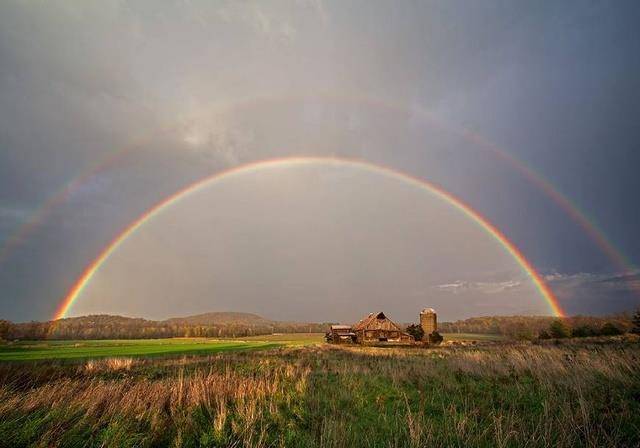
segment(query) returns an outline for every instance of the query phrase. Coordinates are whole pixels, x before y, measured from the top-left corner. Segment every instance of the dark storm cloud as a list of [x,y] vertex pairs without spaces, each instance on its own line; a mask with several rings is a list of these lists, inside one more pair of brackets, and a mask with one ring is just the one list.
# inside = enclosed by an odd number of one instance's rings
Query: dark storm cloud
[[[48,200],[80,173],[87,173],[125,146],[137,146],[80,186],[49,214],[0,267],[1,315],[17,319],[46,318],[85,266],[113,236],[155,202],[206,174],[257,159],[307,154],[357,157],[398,168],[434,181],[467,201],[503,230],[542,272],[606,274],[617,269],[565,212],[505,162],[492,157],[452,130],[466,129],[485,137],[538,171],[586,213],[633,263],[640,263],[640,209],[637,204],[640,128],[640,59],[637,2],[522,2],[518,1],[450,2],[178,2],[61,1],[56,3],[5,1],[0,4],[0,242],[6,240]],[[605,287],[609,282],[567,280],[552,280],[570,310],[603,312],[634,305],[626,290]],[[502,283],[515,294],[522,278],[471,278],[454,271],[446,283],[475,291]],[[420,119],[416,110],[426,110],[447,126],[438,126]]]
[[568,311],[572,314],[604,314],[629,311],[640,307],[640,270],[628,273],[616,274],[605,274],[583,273],[568,275],[554,274],[547,276],[549,284]]

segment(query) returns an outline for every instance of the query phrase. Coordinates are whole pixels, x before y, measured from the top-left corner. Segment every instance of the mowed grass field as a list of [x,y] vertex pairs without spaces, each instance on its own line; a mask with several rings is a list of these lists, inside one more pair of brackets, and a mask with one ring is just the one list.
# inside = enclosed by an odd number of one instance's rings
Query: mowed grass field
[[[138,357],[196,355],[207,355],[219,352],[266,349],[287,346],[300,346],[324,343],[324,333],[295,333],[252,336],[232,339],[186,338],[127,340],[81,340],[51,341],[22,341],[0,344],[0,361],[29,361],[63,359],[84,359],[114,357]],[[445,341],[495,341],[502,340],[502,336],[477,334],[444,334]]]
[[501,335],[489,334],[462,333],[443,333],[442,335],[445,341],[458,341],[471,342],[476,341],[476,342],[499,341],[503,341],[507,340],[507,337]]
[[225,340],[198,338],[173,338],[175,339],[137,340],[100,340],[78,341],[26,341],[0,346],[0,361],[28,361],[66,359],[82,359],[112,357],[144,357],[190,355],[206,355],[221,352],[244,350],[253,350],[273,348],[286,345],[289,341],[249,340]]
[[253,350],[220,351],[202,356],[128,357],[0,363],[0,447],[42,446],[151,447],[423,447],[427,446],[640,447],[640,345],[637,340],[614,340],[604,343],[575,342],[543,345],[512,343],[431,348],[383,348],[319,344],[310,337],[274,335],[263,340],[215,341],[219,344],[280,344],[276,347]]

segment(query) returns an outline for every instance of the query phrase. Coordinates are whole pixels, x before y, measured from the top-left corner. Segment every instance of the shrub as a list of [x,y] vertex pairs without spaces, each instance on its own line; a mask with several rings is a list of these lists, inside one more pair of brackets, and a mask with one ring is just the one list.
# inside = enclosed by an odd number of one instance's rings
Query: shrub
[[612,323],[608,322],[603,325],[601,329],[600,334],[606,336],[612,336],[619,335],[623,334],[623,331]]
[[598,336],[600,333],[598,329],[588,325],[582,325],[573,329],[572,334],[573,337],[583,337]]
[[420,341],[422,340],[424,336],[424,332],[423,328],[419,325],[412,324],[408,326],[407,325],[406,332],[412,336],[413,336],[416,341]]
[[567,338],[571,336],[571,332],[568,326],[561,320],[557,319],[552,322],[549,327],[549,333],[551,337],[556,339]]
[[535,339],[535,335],[533,330],[529,328],[520,328],[515,331],[513,335],[515,339],[520,340],[527,341],[531,341]]
[[550,339],[551,337],[547,331],[543,329],[544,330],[541,330],[539,334],[538,339]]
[[436,330],[429,335],[429,342],[432,344],[440,344],[443,340],[443,338]]
[[636,334],[640,334],[640,309],[638,309],[632,319],[633,326],[631,330],[632,333]]

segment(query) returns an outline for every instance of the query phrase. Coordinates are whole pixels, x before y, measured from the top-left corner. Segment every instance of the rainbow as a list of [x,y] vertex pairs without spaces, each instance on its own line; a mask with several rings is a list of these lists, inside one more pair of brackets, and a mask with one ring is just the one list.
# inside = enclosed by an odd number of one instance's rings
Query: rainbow
[[338,165],[380,174],[409,184],[433,194],[453,206],[485,230],[514,258],[521,268],[532,280],[540,294],[548,304],[552,313],[557,316],[565,316],[564,312],[553,293],[537,271],[516,246],[497,228],[479,213],[450,193],[430,182],[390,168],[355,159],[328,157],[295,157],[259,161],[229,169],[206,177],[191,184],[167,197],[155,204],[118,234],[85,269],[61,302],[55,313],[54,320],[64,318],[100,268],[109,258],[126,240],[147,223],[174,204],[195,192],[217,181],[272,168],[314,165]]
[[[513,168],[528,181],[547,196],[583,230],[594,243],[612,262],[615,267],[624,274],[635,272],[633,264],[612,244],[601,229],[582,211],[554,187],[551,183],[515,157],[477,133],[465,128],[458,129],[446,124],[429,112],[421,108],[409,108],[405,105],[383,99],[355,94],[339,94],[323,93],[318,95],[266,95],[245,98],[226,103],[217,104],[216,108],[222,111],[236,109],[251,108],[262,103],[282,102],[296,100],[300,101],[317,98],[335,101],[346,101],[376,108],[383,108],[396,113],[412,113],[422,121],[471,143],[477,148],[482,149]],[[4,241],[0,249],[0,264],[4,263],[15,249],[25,241],[47,218],[56,207],[64,202],[85,183],[98,174],[112,168],[134,149],[141,147],[144,141],[148,139],[142,138],[137,143],[128,145],[116,151],[74,178],[33,213],[29,219]],[[165,129],[165,131],[178,128],[174,125]],[[640,286],[634,288],[640,295]]]
[[542,177],[529,167],[509,153],[502,150],[493,143],[479,135],[466,130],[452,131],[463,135],[466,139],[491,152],[498,158],[503,160],[516,169],[524,178],[541,191],[572,219],[589,237],[596,245],[613,263],[623,273],[631,273],[636,270],[632,262],[620,252],[606,236],[603,230],[578,207],[559,191],[547,180]]
[[95,177],[117,166],[125,157],[129,153],[135,148],[139,147],[141,143],[137,142],[126,146],[119,150],[109,154],[98,162],[75,177],[65,184],[53,194],[49,198],[46,202],[32,213],[28,220],[6,239],[0,249],[0,265],[7,260],[11,253],[29,237],[49,216],[57,207],[63,204],[84,185]]

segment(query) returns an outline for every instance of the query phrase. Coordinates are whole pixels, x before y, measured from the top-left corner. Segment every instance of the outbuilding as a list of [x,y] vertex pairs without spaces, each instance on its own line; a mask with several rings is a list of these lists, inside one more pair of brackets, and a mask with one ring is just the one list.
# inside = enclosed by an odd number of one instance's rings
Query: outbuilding
[[327,336],[327,340],[334,343],[351,343],[356,342],[356,334],[352,331],[352,327],[348,325],[331,325],[329,334]]

